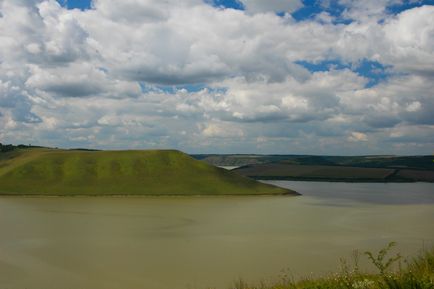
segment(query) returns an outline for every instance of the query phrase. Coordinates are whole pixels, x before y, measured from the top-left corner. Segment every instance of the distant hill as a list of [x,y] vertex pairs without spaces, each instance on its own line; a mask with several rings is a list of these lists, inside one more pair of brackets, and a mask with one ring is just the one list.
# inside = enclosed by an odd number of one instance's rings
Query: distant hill
[[380,156],[325,156],[303,155],[236,155],[192,155],[196,158],[218,166],[239,166],[232,171],[242,175],[257,179],[305,180],[320,181],[391,182],[402,182],[423,181],[434,182],[434,156],[392,156],[388,155]]
[[15,148],[0,152],[0,194],[17,195],[160,195],[249,195],[298,194],[293,191],[261,183],[228,171],[196,160],[181,152],[172,150],[114,151],[65,150],[42,148]]
[[276,162],[286,160],[293,155],[267,155],[245,154],[230,154],[224,155],[226,154],[221,155],[217,154],[192,154],[191,156],[197,160],[201,160],[213,165],[218,166],[241,166],[253,164],[258,164],[272,162]]
[[369,168],[385,168],[408,169],[434,170],[434,156],[430,155],[418,156],[403,156],[383,155],[361,156],[329,156],[307,155],[267,155],[245,154],[225,154],[221,155],[215,154],[193,154],[192,157],[217,166],[242,166],[256,164],[275,163],[279,163],[297,165],[316,165],[339,166],[364,167]]

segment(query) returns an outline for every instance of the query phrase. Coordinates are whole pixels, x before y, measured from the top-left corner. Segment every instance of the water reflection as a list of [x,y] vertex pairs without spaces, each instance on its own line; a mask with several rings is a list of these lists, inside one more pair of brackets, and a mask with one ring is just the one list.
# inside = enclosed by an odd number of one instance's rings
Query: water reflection
[[263,181],[265,182],[288,188],[294,189],[304,195],[312,197],[319,200],[321,205],[345,206],[350,205],[355,202],[361,202],[375,204],[394,205],[398,204],[402,205],[409,204],[434,204],[434,184],[421,182],[415,183],[355,183],[333,182],[315,182],[293,181]]

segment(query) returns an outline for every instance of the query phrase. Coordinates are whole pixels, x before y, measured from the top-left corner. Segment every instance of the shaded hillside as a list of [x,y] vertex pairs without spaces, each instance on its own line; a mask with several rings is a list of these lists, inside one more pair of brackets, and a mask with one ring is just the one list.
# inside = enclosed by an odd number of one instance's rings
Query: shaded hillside
[[296,194],[292,191],[264,184],[255,181],[193,159],[182,152],[170,150],[134,151],[84,151],[78,150],[34,149],[18,149],[1,153],[0,160],[0,194],[32,194],[55,195],[243,195],[266,194]]

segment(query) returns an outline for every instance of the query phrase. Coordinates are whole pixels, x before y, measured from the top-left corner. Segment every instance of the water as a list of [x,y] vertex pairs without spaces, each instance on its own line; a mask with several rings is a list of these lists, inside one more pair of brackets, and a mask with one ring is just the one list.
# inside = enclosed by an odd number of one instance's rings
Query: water
[[217,167],[223,168],[227,170],[233,170],[240,167],[241,166],[219,166]]
[[390,241],[397,241],[399,251],[405,255],[415,254],[423,246],[429,247],[434,244],[434,184],[424,183],[400,184],[333,183],[276,181],[271,183],[292,188],[304,194],[302,197],[164,197],[158,198],[118,197],[73,197],[69,198],[45,197],[0,197],[0,283],[2,288],[14,289],[121,288],[228,288],[237,278],[253,281],[278,279],[283,269],[296,277],[337,271],[340,257],[350,257],[353,249],[377,250]]

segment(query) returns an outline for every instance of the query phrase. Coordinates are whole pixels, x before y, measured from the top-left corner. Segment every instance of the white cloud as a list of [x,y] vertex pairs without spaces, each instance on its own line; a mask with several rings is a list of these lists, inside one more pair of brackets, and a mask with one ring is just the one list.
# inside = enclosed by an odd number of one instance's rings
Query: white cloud
[[[219,144],[209,139],[223,138],[221,145],[228,151],[259,150],[263,152],[320,152],[331,153],[343,142],[349,154],[361,149],[357,142],[384,145],[393,140],[397,152],[428,150],[432,140],[422,136],[432,134],[434,121],[434,80],[434,6],[424,6],[407,10],[395,16],[387,14],[385,8],[394,3],[390,1],[342,1],[348,7],[343,16],[355,20],[350,24],[334,24],[332,16],[324,14],[310,20],[297,22],[288,15],[280,18],[273,13],[293,11],[301,7],[301,1],[242,1],[248,11],[215,8],[200,0],[174,1],[127,0],[123,1],[96,0],[90,10],[65,10],[55,0],[27,1],[2,0],[0,7],[0,137],[11,142],[30,142],[57,146],[132,147],[175,147],[187,150],[219,150]],[[369,80],[353,71],[365,58],[388,67],[389,78],[371,87],[366,87]],[[311,73],[297,62],[304,61],[320,64],[323,60],[337,60],[346,64],[346,68],[334,67]],[[416,139],[420,145],[411,148]],[[185,85],[183,89],[171,85]]]
[[384,26],[385,36],[388,45],[386,52],[380,56],[379,60],[394,65],[395,68],[405,72],[417,73],[432,78],[434,77],[434,6],[427,5],[409,10],[403,12],[391,20]]
[[254,13],[267,12],[293,12],[304,6],[300,0],[240,0],[244,5],[247,11]]
[[208,137],[214,138],[239,137],[243,137],[244,135],[243,131],[239,128],[234,126],[233,124],[227,123],[217,122],[213,122],[215,123],[209,123],[205,124],[203,130],[202,128],[202,132],[203,136]]
[[26,87],[42,91],[56,97],[82,97],[102,95],[108,97],[119,97],[123,98],[130,97],[134,97],[140,94],[140,86],[136,83],[112,78],[103,70],[93,66],[86,62],[75,62],[64,66],[48,67],[42,68],[36,65],[28,65],[28,69],[30,76],[25,83]]
[[365,133],[357,132],[352,132],[350,136],[349,135],[348,140],[353,142],[357,142],[361,141],[364,142],[368,141],[368,137]]
[[409,112],[415,112],[420,110],[421,108],[421,103],[418,101],[414,101],[412,102],[407,106],[406,110]]
[[399,2],[399,0],[366,0],[362,1],[352,0],[341,0],[338,2],[346,7],[346,8],[342,16],[349,19],[353,19],[359,21],[365,21],[369,20],[373,18],[378,19],[384,18],[385,14],[386,7]]

